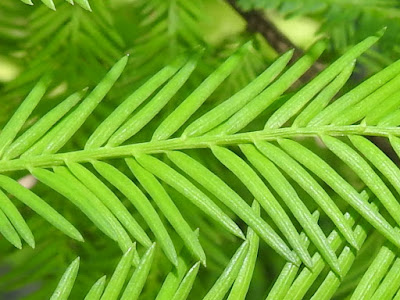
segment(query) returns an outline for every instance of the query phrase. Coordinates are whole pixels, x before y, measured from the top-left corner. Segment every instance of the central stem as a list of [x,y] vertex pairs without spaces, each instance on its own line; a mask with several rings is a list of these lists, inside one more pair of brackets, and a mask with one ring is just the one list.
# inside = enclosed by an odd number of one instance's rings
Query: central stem
[[128,157],[139,154],[148,154],[161,153],[166,151],[187,149],[208,148],[213,145],[236,145],[246,143],[251,143],[257,141],[273,141],[282,138],[292,138],[297,137],[326,135],[335,136],[360,135],[389,137],[391,135],[396,136],[400,136],[400,128],[396,127],[387,127],[383,128],[374,126],[349,125],[351,126],[327,126],[303,128],[291,128],[269,129],[246,133],[241,133],[230,135],[220,135],[216,136],[206,135],[198,137],[180,138],[176,138],[160,141],[153,141],[123,146],[83,150],[65,153],[50,154],[46,154],[29,157],[24,157],[7,161],[0,161],[0,173],[10,171],[21,170],[39,167],[51,167],[65,164],[65,162],[87,162],[93,160]]

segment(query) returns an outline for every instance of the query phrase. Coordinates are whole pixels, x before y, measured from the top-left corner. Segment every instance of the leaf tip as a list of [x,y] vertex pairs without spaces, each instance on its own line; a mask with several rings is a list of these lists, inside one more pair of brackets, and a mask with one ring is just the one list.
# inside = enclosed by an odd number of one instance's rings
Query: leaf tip
[[75,239],[80,242],[85,242],[85,241],[82,235],[78,232],[78,234],[76,234]]
[[382,37],[386,31],[387,30],[387,26],[384,27],[377,32],[376,35],[378,38]]
[[78,255],[78,258],[77,256],[71,264],[71,266],[78,267],[80,263],[80,258]]
[[35,249],[35,241],[32,237],[32,239],[27,240],[28,245],[33,249]]

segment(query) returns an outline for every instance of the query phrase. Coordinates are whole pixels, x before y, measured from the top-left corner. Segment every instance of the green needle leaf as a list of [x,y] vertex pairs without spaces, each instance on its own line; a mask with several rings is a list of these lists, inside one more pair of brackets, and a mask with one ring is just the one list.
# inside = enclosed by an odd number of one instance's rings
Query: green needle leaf
[[280,196],[303,228],[307,235],[330,266],[331,268],[341,276],[341,272],[337,258],[334,251],[331,248],[320,226],[313,221],[311,214],[292,186],[274,164],[264,156],[251,145],[241,145],[240,148],[247,158],[256,168]]
[[400,139],[396,137],[392,136],[389,136],[390,142],[397,155],[400,157]]
[[355,105],[350,109],[344,112],[332,120],[332,124],[339,125],[344,125],[353,124],[358,121],[367,116],[367,114],[374,111],[376,107],[382,105],[382,101],[386,100],[395,94],[399,91],[400,79],[400,75],[397,76],[381,87]]
[[375,194],[397,223],[400,224],[400,204],[379,176],[359,154],[343,142],[335,138],[327,136],[322,136],[322,139],[326,146],[350,167],[371,190]]
[[[313,294],[312,300],[326,299],[327,300],[331,298],[340,285],[342,281],[337,275],[330,271],[314,295]],[[345,274],[347,274],[356,258],[356,253],[346,245],[339,256],[341,267]],[[358,225],[356,225],[354,231],[358,242],[361,246],[367,237],[367,234],[370,227],[365,221],[366,220],[361,220]],[[347,215],[349,225],[353,225],[358,217],[352,209]],[[336,235],[332,241],[335,243],[340,240],[340,236]],[[373,202],[372,205],[375,210],[376,208],[376,203]],[[316,275],[318,276],[318,272]],[[311,274],[308,275],[313,276]]]
[[86,0],[74,0],[74,2],[81,6],[83,8],[91,12],[92,10],[88,1]]
[[244,200],[223,181],[217,176],[197,161],[182,152],[175,151],[171,151],[166,153],[170,160],[174,163],[187,174],[203,186],[220,200],[246,223],[270,246],[287,260],[293,260],[294,258],[286,244],[274,230],[258,215],[254,213]]
[[154,157],[147,155],[136,156],[137,161],[146,169],[175,189],[199,208],[223,227],[233,234],[241,238],[245,238],[239,227],[209,198],[188,180],[183,176],[167,165]]
[[[22,202],[29,207],[55,227],[67,235],[74,239],[79,241],[83,241],[83,238],[77,229],[61,215],[34,193],[20,185],[19,183],[6,176],[0,175],[0,186],[9,193],[13,195]],[[35,171],[34,169],[32,173],[34,175]]]
[[[267,295],[266,300],[271,300],[280,299],[284,300],[287,292],[292,284],[299,270],[299,266],[297,266],[290,262],[287,262],[284,267],[280,273],[271,290]],[[304,231],[299,234],[306,247],[309,247],[310,242]],[[312,216],[314,221],[317,223],[320,215],[318,211],[315,211]]]
[[128,275],[128,273],[131,267],[134,254],[135,250],[134,247],[130,247],[127,251],[122,257],[115,270],[100,300],[112,300],[117,299],[120,293]]
[[191,290],[197,275],[200,266],[200,262],[196,262],[192,267],[187,273],[183,279],[180,285],[173,298],[171,299],[176,300],[186,300]]
[[[157,295],[156,300],[171,300],[174,295],[178,289],[180,284],[186,273],[188,269],[188,261],[191,260],[191,256],[189,259],[187,248],[185,248],[180,251],[178,258],[178,265],[169,272],[164,281]],[[198,235],[198,229],[194,232]]]
[[[388,271],[396,256],[396,249],[394,249],[392,245],[384,245],[380,250],[378,254],[375,258],[370,266],[363,276],[352,296],[350,299],[370,299],[378,287],[380,282]],[[382,299],[381,297],[376,299]]]
[[122,250],[125,251],[129,248],[132,242],[127,234],[121,225],[111,213],[97,197],[92,193],[64,167],[55,167],[55,173],[42,169],[36,169],[31,173],[42,182],[61,194],[68,199],[75,205],[102,231],[109,237],[119,243]]
[[251,45],[250,41],[241,47],[237,52],[237,53],[231,56],[200,84],[195,91],[194,91],[163,121],[153,134],[153,140],[165,140],[177,131],[200,107],[215,90],[232,72],[242,60],[242,58]]
[[210,132],[210,134],[216,135],[225,134],[232,134],[241,130],[258,116],[262,112],[274,102],[297,80],[307,71],[318,58],[326,48],[326,44],[325,41],[319,41],[313,45],[306,55],[301,58],[292,66],[276,81],[236,113],[224,123]]
[[7,148],[4,157],[6,160],[14,158],[21,154],[31,146],[47,132],[51,129],[54,124],[60,119],[78,103],[82,98],[86,92],[87,89],[85,89],[80,92],[75,93],[70,96],[50,111],[44,116],[39,119],[36,123],[25,132],[12,144]]
[[400,70],[400,60],[398,60],[381,71],[363,82],[349,92],[344,95],[335,101],[321,112],[314,118],[310,121],[309,126],[320,126],[330,124],[332,120],[341,115],[345,111],[352,107],[360,101],[378,89],[385,84],[394,77],[399,74]]
[[297,230],[285,211],[274,196],[253,169],[242,159],[228,149],[220,147],[212,147],[213,154],[230,170],[238,177],[261,205],[282,232],[306,266],[312,267],[311,258],[307,250],[301,242]]
[[73,287],[76,278],[78,273],[79,268],[80,258],[78,257],[72,262],[65,272],[60,280],[56,289],[52,295],[50,299],[51,300],[67,300]]
[[371,298],[374,299],[393,299],[393,298],[395,294],[397,290],[398,292],[400,285],[400,259],[396,257],[396,259],[389,271],[383,280],[374,294]]
[[[363,122],[369,125],[374,125],[378,124],[378,126],[388,127],[393,126],[390,122],[395,119],[396,114],[395,113],[397,109],[400,105],[400,90],[398,90],[390,96],[385,99],[377,105],[367,113]],[[382,98],[379,99],[382,100]],[[396,126],[398,125],[393,125]]]
[[29,94],[21,104],[17,110],[0,133],[0,158],[2,158],[5,150],[13,141],[31,114],[34,109],[42,98],[46,91],[46,90],[50,83],[50,76],[44,76],[35,86]]
[[30,247],[35,248],[35,243],[33,235],[31,231],[23,218],[15,206],[5,194],[0,190],[0,210],[4,213],[7,218],[12,224],[21,237],[27,242]]
[[253,81],[240,91],[213,109],[206,113],[191,124],[184,130],[182,136],[198,136],[203,134],[220,124],[239,110],[256,96],[272,82],[282,71],[286,66],[293,55],[293,49],[284,54],[279,58],[269,67]]
[[301,111],[301,112],[293,122],[293,127],[304,127],[321,111],[325,108],[335,95],[344,85],[347,81],[351,75],[354,69],[355,61],[353,61],[350,65],[346,66],[340,74],[339,74],[317,95],[305,109]]
[[99,300],[104,290],[106,281],[106,276],[104,275],[94,283],[94,284],[89,291],[84,299],[85,300]]
[[115,64],[95,88],[72,113],[65,118],[47,134],[37,143],[26,152],[23,156],[35,155],[43,153],[54,153],[64,146],[64,145],[82,125],[109,91],[120,76],[126,65],[128,60],[128,56],[125,56]]
[[19,236],[10,222],[5,215],[1,209],[0,211],[0,231],[4,238],[8,240],[11,244],[15,246],[16,248],[21,249],[22,247],[21,241]]
[[156,245],[154,242],[153,244],[146,252],[143,256],[139,264],[128,283],[128,284],[120,300],[134,300],[138,298],[146,282],[147,277],[150,271],[154,257]]
[[142,167],[133,159],[126,159],[126,162],[134,175],[156,203],[162,212],[182,239],[191,252],[199,259],[200,259],[203,265],[206,265],[206,257],[203,249],[199,242],[196,234],[192,230],[186,221],[182,216],[180,212],[163,187],[153,175]]
[[157,213],[147,198],[139,188],[125,175],[109,164],[102,162],[93,162],[92,164],[99,173],[107,180],[126,196],[142,216],[149,226],[156,237],[164,252],[170,261],[175,265],[177,265],[177,255],[172,241],[166,229]]
[[399,236],[386,220],[379,213],[375,212],[369,204],[364,202],[355,189],[348,183],[331,167],[324,161],[308,149],[296,142],[285,139],[279,140],[280,145],[293,157],[329,185],[335,191],[370,223],[375,228],[382,234],[400,248]]
[[351,226],[348,226],[342,213],[332,199],[322,187],[318,183],[303,167],[287,154],[279,148],[269,143],[263,142],[256,142],[256,147],[267,157],[283,170],[285,171],[287,175],[297,182],[315,201],[333,222],[351,245],[357,249],[358,247]]
[[347,51],[338,59],[323,71],[315,78],[298,92],[288,101],[281,106],[270,118],[264,128],[279,128],[300,110],[315,95],[329,83],[334,78],[348,65],[356,58],[377,42],[382,34],[378,36],[370,36]]
[[[242,266],[236,279],[229,295],[228,300],[244,300],[248,291],[253,274],[257,258],[258,251],[259,245],[259,238],[256,233],[249,226],[246,238],[249,242],[249,249]],[[260,207],[257,201],[254,201],[252,207],[253,211],[258,215],[260,214]]]
[[150,247],[151,243],[150,239],[131,214],[114,193],[98,178],[92,173],[80,164],[74,163],[68,163],[67,166],[76,177],[106,206],[125,227],[133,237],[137,239],[143,246]]
[[48,7],[53,10],[56,11],[56,8],[54,3],[53,0],[41,0],[42,2],[43,3]]
[[133,93],[109,115],[105,121],[101,123],[90,137],[85,146],[85,149],[97,148],[104,144],[111,136],[124,122],[136,108],[154,92],[158,88],[177,72],[180,69],[187,59],[186,57],[179,57],[172,64],[165,67],[157,73]]
[[249,246],[249,242],[247,240],[239,247],[229,263],[226,267],[224,271],[203,299],[204,300],[215,300],[224,299],[224,297],[230,288],[237,277],[244,260],[248,251]]
[[353,145],[384,175],[397,191],[400,194],[400,184],[399,180],[400,176],[400,170],[393,161],[382,152],[379,148],[366,138],[359,136],[348,136]]
[[154,97],[151,101],[119,128],[111,137],[107,145],[112,146],[119,145],[131,137],[138,132],[155,117],[184,84],[187,80],[197,65],[198,58],[197,56],[190,60]]

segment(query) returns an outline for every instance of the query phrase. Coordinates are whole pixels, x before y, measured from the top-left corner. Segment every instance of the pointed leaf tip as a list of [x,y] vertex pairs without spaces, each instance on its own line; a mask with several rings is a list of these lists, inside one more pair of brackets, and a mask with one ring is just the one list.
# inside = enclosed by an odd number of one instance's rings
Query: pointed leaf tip
[[90,12],[92,12],[92,10],[88,1],[86,0],[75,0],[76,3],[84,9]]
[[385,33],[387,29],[387,26],[384,27],[378,31],[377,31],[376,35],[378,38],[382,37]]
[[74,284],[76,277],[78,273],[80,261],[80,257],[78,256],[68,267],[62,276],[53,294],[50,299],[51,300],[55,300],[68,299],[69,296]]

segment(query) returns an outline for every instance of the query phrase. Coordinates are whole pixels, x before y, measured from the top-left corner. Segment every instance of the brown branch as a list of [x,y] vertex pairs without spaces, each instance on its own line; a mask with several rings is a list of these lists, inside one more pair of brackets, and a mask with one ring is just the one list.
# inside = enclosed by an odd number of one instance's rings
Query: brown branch
[[261,12],[255,10],[247,11],[242,10],[238,5],[235,0],[227,0],[233,9],[245,19],[247,24],[247,30],[252,33],[257,32],[261,34],[273,47],[277,52],[282,53],[287,51],[293,48],[297,50],[297,57],[300,57],[302,51],[295,46],[286,36],[281,33],[278,29],[272,22],[265,18]]
[[[238,6],[236,0],[226,0],[234,10],[246,20],[247,26],[247,31],[254,33],[256,32],[262,35],[266,40],[278,53],[282,53],[287,51],[291,49],[296,49],[293,55],[293,59],[296,60],[304,55],[304,51],[296,46],[269,20],[260,12],[255,10],[245,11]],[[326,67],[324,64],[318,61],[301,77],[300,82],[307,82],[322,70]]]

